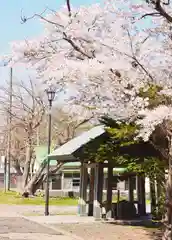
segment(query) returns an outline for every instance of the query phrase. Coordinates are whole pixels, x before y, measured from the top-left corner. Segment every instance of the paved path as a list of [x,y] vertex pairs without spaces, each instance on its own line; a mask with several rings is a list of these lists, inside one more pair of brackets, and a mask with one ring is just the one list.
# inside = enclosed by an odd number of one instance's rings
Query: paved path
[[58,232],[58,228],[56,231],[52,229],[34,222],[29,221],[26,219],[19,217],[0,217],[0,240],[50,240],[75,240],[75,238],[68,236],[61,232]]
[[87,217],[82,217],[75,215],[76,216],[70,215],[66,215],[68,216],[63,215],[59,216],[30,216],[24,217],[27,219],[34,222],[41,224],[49,224],[47,225],[56,224],[69,224],[90,223],[94,223],[95,221],[96,220],[92,217],[85,216]]
[[[7,205],[3,204],[5,205],[0,205],[0,240],[58,240],[81,240],[86,239],[108,239],[98,234],[96,238],[93,233],[92,238],[86,234],[85,229],[89,229],[89,227],[95,227],[95,223],[93,218],[75,216],[72,214],[77,212],[77,206],[50,206],[50,213],[57,216],[52,216],[44,217],[44,206],[14,205]],[[107,226],[98,225],[98,230],[99,232],[99,227],[102,228],[103,233]],[[92,234],[94,230],[90,229],[90,234]],[[71,229],[70,226],[75,226],[75,229]],[[147,210],[149,210],[150,206],[147,206]],[[81,228],[85,226],[84,230]],[[127,238],[121,238],[127,240]],[[78,225],[79,231],[77,228]]]
[[[12,216],[25,216],[40,215],[44,215],[44,206],[36,205],[14,205],[0,204],[0,216],[6,216],[8,217],[10,212],[11,217]],[[71,215],[76,214],[78,210],[77,207],[78,206],[50,206],[50,214],[55,215]],[[146,207],[146,211],[149,212],[150,212],[150,204],[147,204]]]
[[[0,207],[0,216],[7,217],[11,216],[16,217],[24,216],[39,215],[44,215],[44,206],[34,205],[13,205],[1,204]],[[77,212],[77,206],[50,206],[49,210],[50,214],[55,215],[76,214]]]

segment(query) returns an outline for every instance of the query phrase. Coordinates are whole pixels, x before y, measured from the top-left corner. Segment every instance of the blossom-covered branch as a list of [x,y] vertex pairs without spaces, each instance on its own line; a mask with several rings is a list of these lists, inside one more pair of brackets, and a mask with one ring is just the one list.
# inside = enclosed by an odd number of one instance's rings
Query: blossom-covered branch
[[[155,31],[142,22],[137,21],[133,22],[133,17],[141,18],[143,11],[143,7],[145,7],[145,12],[150,13],[151,9],[146,7],[146,5],[134,6],[128,2],[127,8],[124,1],[122,8],[120,2],[114,0],[103,6],[95,4],[89,7],[81,7],[77,9],[73,9],[69,17],[69,9],[65,7],[46,16],[36,14],[32,17],[39,17],[44,24],[45,28],[44,33],[39,38],[12,44],[12,55],[13,63],[20,62],[24,62],[36,70],[38,75],[44,83],[56,84],[59,89],[67,90],[72,89],[73,94],[68,99],[69,104],[85,106],[94,109],[95,114],[109,114],[115,118],[136,119],[140,112],[148,106],[148,100],[138,95],[141,88],[147,88],[150,83],[163,86],[172,87],[169,80],[170,72],[167,70],[171,63],[171,58],[164,50],[164,41],[157,41]],[[115,7],[112,3],[115,2]]]

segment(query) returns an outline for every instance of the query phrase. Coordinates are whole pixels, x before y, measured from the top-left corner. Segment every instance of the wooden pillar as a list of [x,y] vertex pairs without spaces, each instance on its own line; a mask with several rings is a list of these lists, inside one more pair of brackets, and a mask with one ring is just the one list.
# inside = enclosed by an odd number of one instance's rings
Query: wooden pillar
[[64,186],[64,172],[62,170],[61,181],[61,189],[63,192]]
[[142,216],[146,215],[146,208],[145,193],[145,178],[142,174],[142,176],[137,176],[137,192],[138,208],[138,213],[141,217]]
[[134,202],[134,177],[133,176],[129,176],[128,181],[128,189],[129,187],[128,192],[128,199],[130,202]]
[[80,191],[79,204],[78,208],[79,206],[79,212],[78,212],[80,216],[86,216],[87,214],[86,209],[86,205],[87,193],[88,173],[87,168],[84,163],[81,163],[80,180]]
[[151,205],[151,213],[154,217],[156,214],[156,195],[155,184],[155,180],[154,179],[150,179],[150,191]]
[[94,173],[95,169],[93,168],[92,167],[90,171],[90,175],[89,190],[89,201],[88,212],[88,216],[93,216],[93,208],[94,194]]
[[102,205],[103,193],[103,188],[104,176],[103,165],[101,162],[99,165],[98,175],[99,174],[98,190],[98,199],[101,205]]
[[142,216],[145,216],[146,214],[146,199],[145,184],[145,175],[142,175],[141,178],[141,204],[142,208],[141,211]]
[[106,218],[112,218],[112,183],[113,173],[113,169],[111,165],[109,165],[108,168],[108,172],[107,187],[107,199],[106,214]]
[[101,211],[102,199],[103,183],[103,165],[101,163],[97,163],[96,165],[95,163],[95,169],[94,186],[94,202],[93,211],[93,215],[95,219],[100,219],[102,215]]

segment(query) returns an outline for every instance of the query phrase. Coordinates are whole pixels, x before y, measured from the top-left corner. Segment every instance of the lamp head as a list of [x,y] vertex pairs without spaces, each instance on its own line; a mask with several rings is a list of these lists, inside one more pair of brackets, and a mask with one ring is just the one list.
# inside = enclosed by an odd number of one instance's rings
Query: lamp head
[[55,88],[54,88],[50,86],[50,87],[46,89],[47,97],[48,97],[48,101],[51,102],[54,100],[56,92]]

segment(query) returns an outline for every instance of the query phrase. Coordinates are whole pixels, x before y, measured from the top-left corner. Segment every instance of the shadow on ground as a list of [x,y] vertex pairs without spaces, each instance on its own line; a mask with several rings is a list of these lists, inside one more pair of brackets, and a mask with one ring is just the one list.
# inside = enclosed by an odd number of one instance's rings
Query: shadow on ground
[[146,228],[146,231],[148,235],[149,235],[152,240],[161,240],[162,238],[163,233],[163,229],[161,228]]
[[164,228],[162,222],[156,221],[158,222],[152,221],[148,221],[144,223],[146,223],[144,226],[144,228],[149,236],[152,240],[160,240],[162,239],[163,231],[164,233]]
[[[144,230],[148,239],[155,240],[160,240],[162,239],[163,231],[164,231],[162,223],[158,222],[147,221],[137,222],[132,222],[132,220],[129,224],[128,221],[122,221],[121,225],[120,223],[119,225],[126,226],[128,226],[133,227],[137,229],[138,228]],[[113,222],[107,224],[115,225],[118,225],[117,223]]]

